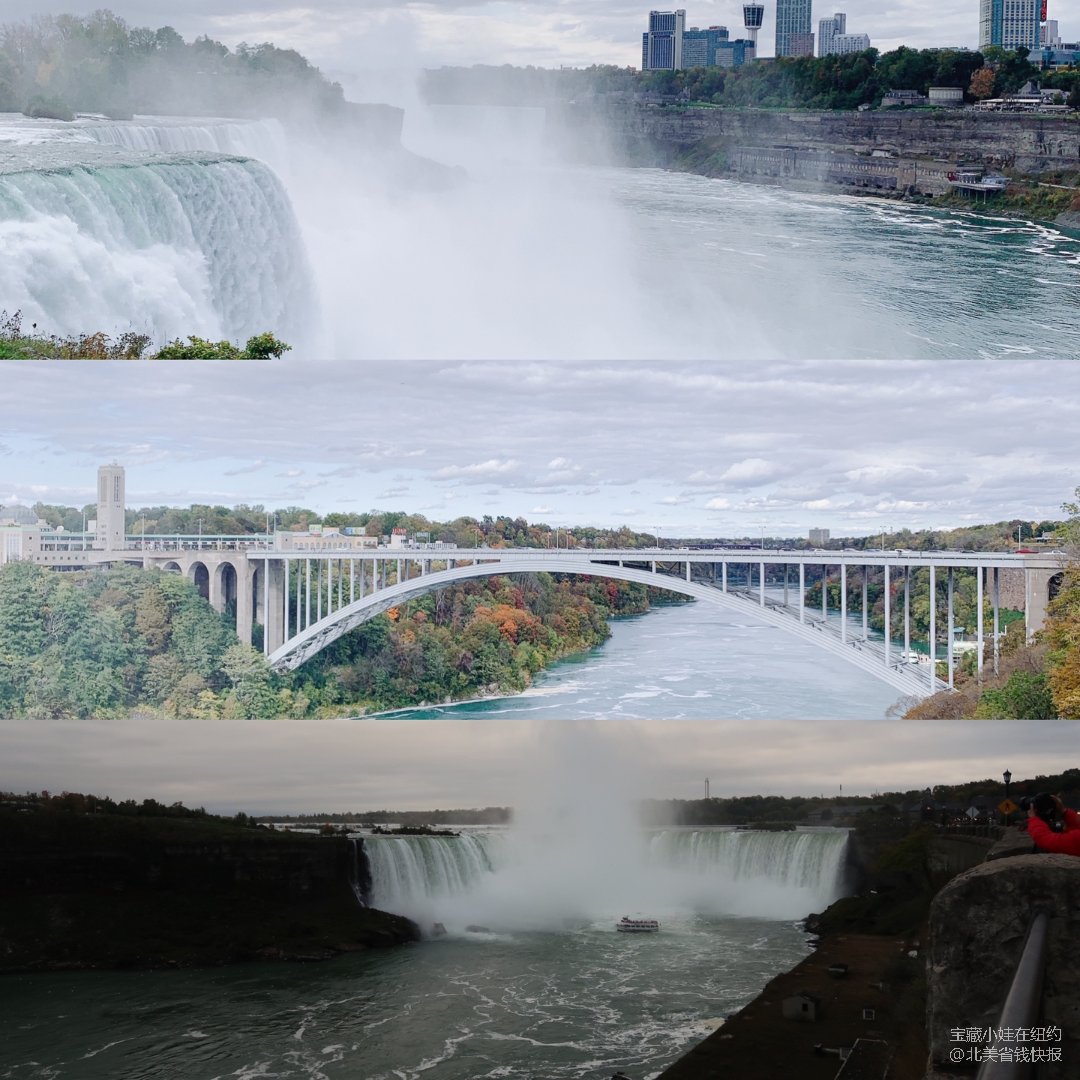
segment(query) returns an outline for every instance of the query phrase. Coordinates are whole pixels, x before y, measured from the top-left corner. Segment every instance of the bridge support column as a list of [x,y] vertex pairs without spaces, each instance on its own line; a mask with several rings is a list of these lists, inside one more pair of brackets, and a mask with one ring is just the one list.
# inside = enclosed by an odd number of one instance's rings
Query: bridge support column
[[993,628],[994,643],[993,648],[993,669],[995,676],[999,674],[1000,640],[1000,572],[998,567],[993,567],[992,592]]
[[304,614],[304,621],[303,625],[305,629],[311,624],[311,561],[309,557],[305,562]]
[[841,641],[846,644],[847,640],[847,621],[848,617],[847,606],[847,563],[841,564]]
[[929,616],[930,690],[932,694],[935,690],[936,670],[936,567],[931,563],[929,570]]
[[1025,569],[1024,573],[1025,589],[1025,624],[1027,639],[1030,643],[1037,631],[1041,630],[1045,624],[1048,612],[1050,580],[1060,572],[1060,569]]
[[954,688],[954,612],[955,570],[951,566],[948,570],[947,585],[947,627],[948,631],[947,652],[948,685],[950,689]]
[[763,562],[759,562],[759,605],[765,608],[765,582],[766,564]]
[[727,593],[728,591],[728,563],[725,561],[721,563],[722,569],[722,592]]
[[822,564],[822,571],[821,593],[822,601],[822,609],[821,616],[823,624],[827,622],[827,565]]
[[977,607],[976,618],[977,626],[976,630],[977,636],[977,656],[976,660],[977,676],[981,680],[984,661],[984,586],[985,568],[980,565],[977,569]]
[[862,637],[864,642],[868,640],[868,577],[869,567],[864,565],[862,569]]
[[884,578],[884,593],[883,597],[884,611],[884,661],[886,668],[890,666],[891,658],[890,653],[891,637],[890,566],[886,563],[883,568]]
[[688,583],[691,579],[691,564],[688,559],[685,564],[685,579]]
[[245,560],[236,570],[236,631],[239,639],[242,643],[250,645],[252,638],[253,616],[253,582],[255,566]]
[[910,603],[911,575],[911,566],[905,566],[904,599],[904,647],[905,653],[904,658],[905,662],[909,662],[911,657],[911,640],[910,633],[911,625],[910,616],[911,612]]
[[799,566],[799,623],[805,624],[805,563],[800,561]]
[[264,591],[264,652],[268,655],[280,647],[284,642],[284,566],[282,560],[267,560],[263,563],[266,568]]
[[213,610],[219,614],[225,612],[225,603],[222,577],[224,564],[220,563],[212,567],[208,567],[208,600]]

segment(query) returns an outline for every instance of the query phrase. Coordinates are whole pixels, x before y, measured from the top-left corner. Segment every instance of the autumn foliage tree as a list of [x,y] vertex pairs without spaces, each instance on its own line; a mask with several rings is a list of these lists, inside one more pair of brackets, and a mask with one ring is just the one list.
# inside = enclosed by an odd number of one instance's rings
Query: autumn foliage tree
[[996,83],[996,73],[992,68],[984,66],[975,71],[972,76],[969,88],[969,94],[978,100],[983,100],[993,97]]

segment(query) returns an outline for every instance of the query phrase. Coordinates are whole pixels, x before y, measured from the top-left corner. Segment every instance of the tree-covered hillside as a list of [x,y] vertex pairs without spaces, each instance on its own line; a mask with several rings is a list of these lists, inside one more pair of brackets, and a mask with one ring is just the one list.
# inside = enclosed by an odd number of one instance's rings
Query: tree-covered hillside
[[16,561],[0,568],[0,707],[7,715],[84,717],[118,715],[138,708],[200,718],[296,716],[382,709],[524,690],[540,670],[559,658],[601,644],[609,634],[607,617],[647,610],[649,602],[645,587],[594,580],[557,580],[546,573],[463,583],[396,608],[344,636],[293,674],[275,675],[259,652],[237,639],[229,617],[216,615],[194,585],[177,575],[128,567],[64,574]]
[[130,27],[122,18],[104,9],[86,16],[68,15],[44,16],[0,27],[0,111],[24,111],[28,114],[71,120],[73,112],[97,112],[123,118],[137,112],[166,114],[311,116],[331,113],[344,102],[341,87],[328,80],[299,53],[267,43],[239,45],[234,51],[204,35],[188,43],[171,27]]

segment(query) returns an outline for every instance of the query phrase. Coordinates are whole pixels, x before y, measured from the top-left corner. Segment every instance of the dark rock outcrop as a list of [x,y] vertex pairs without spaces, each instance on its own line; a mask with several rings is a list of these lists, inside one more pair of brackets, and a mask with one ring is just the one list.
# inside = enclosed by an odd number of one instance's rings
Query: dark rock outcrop
[[41,814],[0,821],[0,971],[69,968],[149,967],[217,964],[248,959],[310,959],[418,939],[418,929],[404,918],[360,906],[356,893],[358,853],[349,838],[288,835],[214,822],[167,819]]
[[1065,1080],[1076,1075],[1076,1064],[1080,1059],[1080,858],[1062,855],[1026,854],[989,861],[956,877],[936,897],[931,908],[928,959],[928,1034],[934,1076],[972,1075],[974,1068],[966,1063],[950,1067],[950,1054],[969,1045],[950,1038],[957,1028],[990,1028],[996,1025],[1023,946],[1028,927],[1035,913],[1044,910],[1050,915],[1047,943],[1043,1003],[1039,1024],[1060,1026],[1064,1040],[1048,1044],[1061,1050],[1062,1062],[1043,1064],[1045,1080]]

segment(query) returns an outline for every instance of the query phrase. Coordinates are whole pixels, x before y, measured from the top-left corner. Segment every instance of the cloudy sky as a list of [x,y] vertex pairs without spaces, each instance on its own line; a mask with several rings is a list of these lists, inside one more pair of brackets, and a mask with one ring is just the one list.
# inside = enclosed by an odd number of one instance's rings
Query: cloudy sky
[[[187,39],[206,34],[229,45],[267,41],[297,49],[324,70],[349,73],[361,66],[384,68],[507,63],[551,67],[601,63],[636,66],[640,63],[640,37],[649,7],[620,0],[567,0],[400,2],[393,0],[330,0],[300,6],[280,0],[196,0],[183,4],[137,0],[109,6],[132,25],[171,25]],[[868,33],[874,45],[884,51],[900,46],[930,47],[978,44],[978,5],[975,0],[897,0],[885,9],[869,0],[852,0],[844,5],[850,32]],[[699,0],[686,6],[688,26],[727,25],[733,33],[741,27],[741,4],[730,0]],[[7,21],[28,13],[91,12],[101,6],[94,0],[28,5],[22,0],[0,4],[0,15]],[[764,27],[760,35],[763,56],[773,54],[775,2],[767,0]],[[814,6],[813,24],[836,9]],[[1061,29],[1067,38],[1067,15]],[[1051,3],[1051,17],[1060,17]]]
[[214,811],[256,813],[513,805],[525,798],[554,798],[570,789],[606,797],[700,798],[708,776],[714,797],[759,793],[818,795],[865,794],[1000,777],[1007,767],[1017,779],[1059,772],[1073,762],[1061,760],[1062,723],[881,723],[811,721],[735,723],[703,722],[418,721],[391,718],[290,722],[50,721],[26,725],[0,719],[0,790],[71,790],[205,806]]
[[[897,528],[1054,516],[1077,482],[1080,367],[1029,359],[1013,362],[1011,381],[974,387],[969,376],[931,361],[904,364],[777,361],[722,371],[690,362],[583,365],[566,362],[413,362],[396,376],[377,380],[380,366],[291,360],[263,364],[119,363],[3,364],[0,368],[0,407],[5,417],[0,464],[0,502],[83,504],[95,498],[96,466],[114,460],[127,466],[128,506],[257,503],[332,509],[402,509],[435,519],[504,514],[562,525],[623,525],[664,536],[801,535],[813,524],[856,535]],[[812,418],[822,400],[845,417],[842,434]]]

